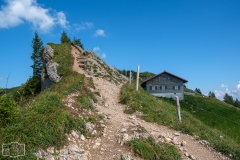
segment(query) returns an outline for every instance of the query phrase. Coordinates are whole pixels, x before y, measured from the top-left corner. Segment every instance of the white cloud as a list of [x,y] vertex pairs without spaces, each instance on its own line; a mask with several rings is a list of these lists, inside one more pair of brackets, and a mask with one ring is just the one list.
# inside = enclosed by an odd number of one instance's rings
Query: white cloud
[[228,86],[224,84],[220,84],[222,85],[219,87],[225,88],[229,87]]
[[93,48],[93,52],[97,53],[99,56],[99,57],[104,58],[106,58],[107,57],[105,53],[103,51],[101,54],[101,50],[99,46]]
[[75,29],[78,31],[92,28],[93,27],[93,23],[89,22],[83,22],[80,24],[74,24]]
[[105,53],[102,53],[101,57],[104,58],[106,58],[107,57]]
[[68,20],[67,22],[66,17],[64,13],[62,12],[58,12],[57,15],[58,19],[57,17],[58,22],[56,23],[60,24],[60,26],[64,27],[62,28],[67,28]]
[[100,47],[96,46],[98,47],[94,47],[93,49],[93,53],[94,52],[100,51]]
[[106,36],[105,33],[105,31],[101,29],[97,29],[99,30],[96,30],[94,36]]
[[232,96],[235,101],[236,97],[239,101],[240,99],[240,82],[239,80],[238,84],[237,84],[235,89],[230,91],[227,87],[228,86],[223,84],[219,87],[223,87],[226,88],[224,91],[218,90],[213,91],[215,92],[216,99],[217,98],[221,100],[223,100],[223,98],[226,93],[231,96]]
[[64,13],[62,12],[50,13],[51,10],[49,9],[44,8],[38,4],[36,0],[5,0],[6,4],[5,6],[1,6],[0,15],[0,28],[8,28],[17,26],[26,22],[27,22],[31,23],[34,27],[34,28],[38,29],[43,32],[47,32],[53,27],[57,24],[58,24],[62,27],[66,27],[68,23],[68,22]]
[[232,95],[228,89],[227,87],[225,91],[217,90],[214,91],[215,93],[216,98],[220,100],[223,100],[224,95],[225,97],[226,92],[227,94],[232,96]]

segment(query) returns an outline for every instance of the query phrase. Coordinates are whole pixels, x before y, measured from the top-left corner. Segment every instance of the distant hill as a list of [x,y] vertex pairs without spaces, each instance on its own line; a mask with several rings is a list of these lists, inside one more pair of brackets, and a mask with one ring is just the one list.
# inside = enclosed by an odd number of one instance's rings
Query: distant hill
[[4,89],[3,90],[0,94],[1,94],[8,93],[6,94],[18,91],[21,89],[21,86],[17,86],[19,87],[15,87]]

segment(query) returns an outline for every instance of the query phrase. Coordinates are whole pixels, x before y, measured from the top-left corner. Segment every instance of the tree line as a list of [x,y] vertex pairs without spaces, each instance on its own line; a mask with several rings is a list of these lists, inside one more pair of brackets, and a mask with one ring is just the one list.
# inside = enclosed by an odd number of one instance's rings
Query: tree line
[[[227,93],[226,92],[223,98],[223,101],[226,103],[234,106],[240,108],[240,102],[236,97],[235,101],[232,96]],[[216,98],[215,95],[215,93],[211,91],[208,93],[208,96],[212,98]],[[198,88],[196,88],[195,91],[196,92],[200,94],[202,94],[201,90]]]

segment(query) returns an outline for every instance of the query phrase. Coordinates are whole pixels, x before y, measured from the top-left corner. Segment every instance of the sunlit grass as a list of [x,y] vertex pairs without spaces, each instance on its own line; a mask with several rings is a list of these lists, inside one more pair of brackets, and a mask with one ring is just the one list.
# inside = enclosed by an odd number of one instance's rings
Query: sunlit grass
[[[174,101],[165,99],[157,98],[149,94],[144,90],[140,87],[138,93],[135,89],[135,84],[131,85],[127,84],[122,87],[120,99],[122,103],[126,104],[128,106],[124,112],[131,114],[137,111],[141,111],[143,114],[142,118],[150,122],[156,122],[159,124],[164,125],[177,130],[193,135],[197,136],[201,139],[206,140],[210,142],[212,147],[221,152],[227,155],[232,154],[236,160],[240,155],[240,146],[238,142],[231,136],[226,133],[220,129],[214,128],[203,121],[195,115],[184,110],[183,108],[182,113],[182,124],[178,121],[175,103]],[[233,118],[237,114],[233,113]],[[222,123],[222,120],[219,120],[219,123]],[[236,128],[232,128],[233,132]],[[225,109],[228,110],[228,108]]]

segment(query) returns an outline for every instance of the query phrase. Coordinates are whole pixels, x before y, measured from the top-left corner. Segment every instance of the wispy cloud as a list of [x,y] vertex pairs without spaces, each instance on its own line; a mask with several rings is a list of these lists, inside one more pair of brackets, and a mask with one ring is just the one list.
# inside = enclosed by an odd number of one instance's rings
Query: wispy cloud
[[104,59],[104,58],[108,58],[107,57],[106,53],[102,52],[101,54],[101,50],[99,46],[93,48],[93,52],[97,53],[99,56],[100,57]]
[[96,30],[94,36],[104,36],[102,37],[106,36],[105,33],[105,31],[101,29],[97,29],[99,30]]
[[229,87],[228,86],[224,84],[220,84],[222,85],[219,87],[225,88]]
[[98,46],[93,48],[93,52],[97,52],[100,51],[100,47]]
[[92,28],[94,26],[93,23],[89,22],[83,22],[80,24],[75,24],[73,25],[77,31],[85,30],[88,29]]
[[58,12],[57,15],[57,23],[64,28],[65,28],[69,27],[66,25],[69,23],[66,19],[66,17],[64,13],[62,12]]
[[101,57],[105,59],[107,57],[105,53],[102,53]]
[[235,101],[236,97],[239,101],[240,99],[240,81],[239,81],[234,90],[229,90],[227,85],[222,84],[220,87],[225,88],[225,90],[217,90],[213,91],[215,92],[216,99],[217,98],[221,100],[223,100],[223,96],[224,97],[226,93],[234,98]]
[[64,13],[62,12],[57,12],[47,8],[43,8],[42,6],[38,4],[36,0],[5,0],[6,4],[1,6],[0,15],[0,28],[6,28],[15,27],[24,23],[27,22],[31,23],[34,27],[34,28],[43,32],[47,32],[51,30],[55,25],[59,25],[62,27],[66,28],[68,23],[68,22]]

